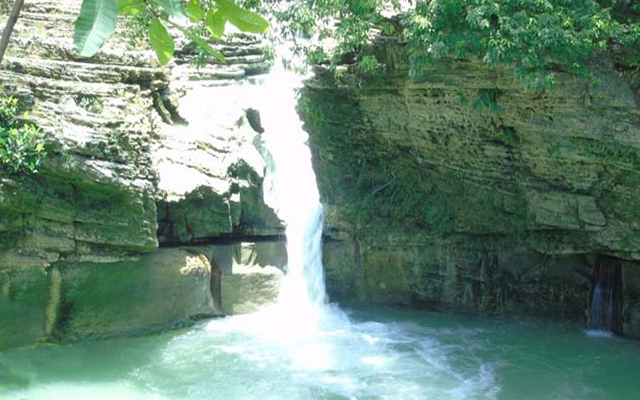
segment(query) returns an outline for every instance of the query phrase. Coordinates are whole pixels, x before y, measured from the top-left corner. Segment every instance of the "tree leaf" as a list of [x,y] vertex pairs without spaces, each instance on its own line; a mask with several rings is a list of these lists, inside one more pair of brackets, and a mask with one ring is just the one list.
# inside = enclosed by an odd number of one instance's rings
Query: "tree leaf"
[[75,23],[74,43],[77,51],[83,56],[90,57],[97,53],[104,44],[108,37],[115,31],[118,12],[118,4],[116,0],[83,0],[79,16]]
[[169,21],[173,26],[181,31],[191,40],[208,53],[217,59],[225,63],[226,61],[223,54],[219,51],[215,49],[205,40],[199,36],[188,29],[176,24]]
[[231,0],[216,0],[216,2],[226,18],[230,22],[242,31],[252,33],[263,33],[269,29],[269,22],[259,15],[255,13],[242,8],[238,6]]
[[118,0],[118,11],[120,15],[129,15],[134,16],[138,14],[142,13],[146,11],[146,6],[143,0]]
[[189,0],[189,1],[186,7],[186,13],[189,19],[193,24],[199,22],[205,18],[205,13],[200,4],[200,0]]
[[172,18],[180,23],[186,23],[188,19],[186,13],[182,4],[180,0],[150,0],[155,4],[163,8],[166,13]]
[[149,28],[149,37],[151,45],[156,54],[161,65],[166,64],[173,56],[175,48],[174,39],[168,32],[164,26],[156,16],[151,21]]
[[220,39],[224,33],[227,20],[224,16],[223,12],[219,10],[209,10],[206,15],[205,26],[214,39]]

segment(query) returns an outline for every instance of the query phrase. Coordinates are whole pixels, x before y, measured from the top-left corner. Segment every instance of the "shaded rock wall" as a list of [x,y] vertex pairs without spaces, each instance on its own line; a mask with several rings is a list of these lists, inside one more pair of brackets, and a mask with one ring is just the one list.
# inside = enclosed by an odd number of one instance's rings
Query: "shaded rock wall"
[[[422,79],[409,78],[407,61],[400,45],[380,45],[378,57],[386,69],[366,75],[344,66],[334,71],[318,69],[315,78],[308,81],[299,106],[310,137],[318,182],[327,217],[327,234],[339,242],[327,244],[325,254],[328,286],[333,295],[345,299],[376,302],[426,303],[440,307],[496,313],[522,313],[557,317],[584,323],[589,305],[595,255],[603,254],[626,260],[625,269],[637,267],[640,254],[640,112],[633,88],[609,65],[595,68],[601,83],[596,87],[559,73],[557,88],[546,92],[525,91],[509,69],[486,70],[479,62],[457,60],[444,61],[426,69]],[[624,331],[633,335],[635,322],[628,322]],[[638,287],[639,281],[629,278],[626,285]]]

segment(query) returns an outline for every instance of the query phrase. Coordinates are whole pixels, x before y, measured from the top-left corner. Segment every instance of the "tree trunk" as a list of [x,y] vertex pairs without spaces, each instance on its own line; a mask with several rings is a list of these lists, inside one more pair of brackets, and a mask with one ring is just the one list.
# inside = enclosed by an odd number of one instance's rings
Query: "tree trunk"
[[13,6],[9,15],[9,18],[0,39],[0,63],[2,62],[5,52],[8,46],[11,35],[18,18],[21,10],[24,4],[24,0],[15,0]]

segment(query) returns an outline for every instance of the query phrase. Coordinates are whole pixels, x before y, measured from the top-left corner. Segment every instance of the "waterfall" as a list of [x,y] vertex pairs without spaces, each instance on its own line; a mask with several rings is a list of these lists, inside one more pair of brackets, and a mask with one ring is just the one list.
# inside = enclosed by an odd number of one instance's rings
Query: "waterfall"
[[267,164],[267,171],[265,179],[265,200],[275,211],[286,227],[287,252],[288,260],[286,276],[281,289],[278,307],[290,320],[305,321],[312,326],[319,311],[324,305],[326,300],[322,262],[322,248],[323,214],[314,172],[312,168],[311,153],[307,143],[309,137],[302,128],[302,123],[296,111],[297,92],[302,83],[302,79],[292,72],[276,67],[263,81],[261,85],[255,88],[259,93],[258,106],[264,131],[261,138],[261,149]]
[[619,263],[616,259],[604,256],[599,258],[594,273],[594,282],[592,290],[589,317],[589,329],[595,331],[618,332],[619,328],[618,316],[620,304],[620,288],[621,284]]

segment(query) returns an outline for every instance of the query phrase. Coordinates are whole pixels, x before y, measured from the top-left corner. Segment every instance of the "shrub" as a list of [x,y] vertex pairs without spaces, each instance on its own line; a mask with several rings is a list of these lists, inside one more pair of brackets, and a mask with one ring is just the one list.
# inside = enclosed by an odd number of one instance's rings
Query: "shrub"
[[17,174],[22,173],[37,173],[46,156],[43,137],[41,130],[33,124],[22,122],[16,118],[19,107],[17,99],[10,96],[0,98],[0,169],[4,172]]

